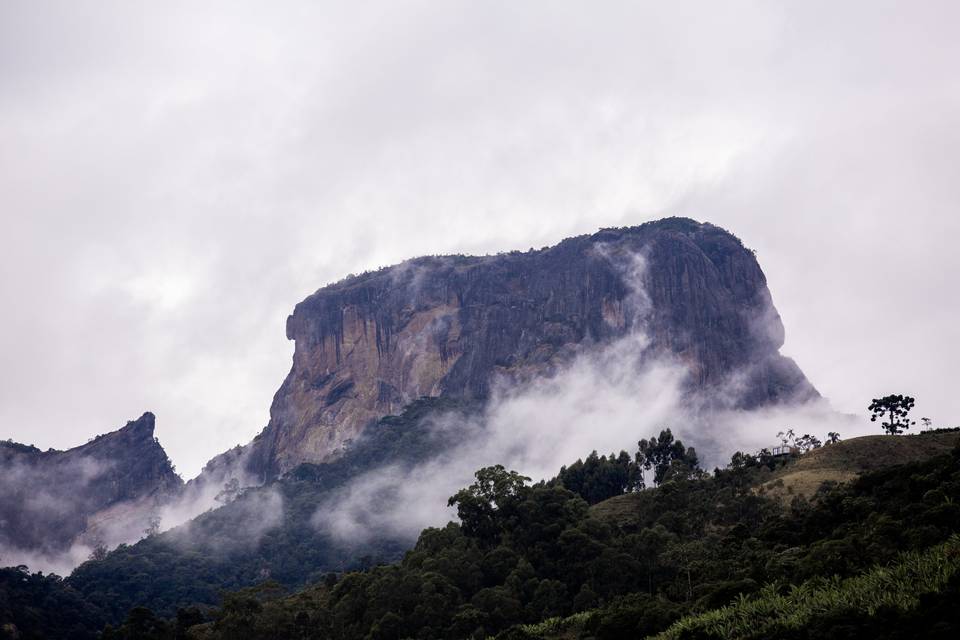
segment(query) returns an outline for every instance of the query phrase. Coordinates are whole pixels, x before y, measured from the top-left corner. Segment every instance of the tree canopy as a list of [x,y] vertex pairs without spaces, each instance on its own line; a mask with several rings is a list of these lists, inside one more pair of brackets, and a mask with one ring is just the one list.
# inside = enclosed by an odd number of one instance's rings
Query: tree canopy
[[672,431],[668,428],[661,431],[658,437],[649,439],[643,439],[638,442],[638,451],[636,455],[636,463],[646,470],[653,470],[654,474],[653,479],[655,485],[659,485],[669,478],[691,477],[698,471],[699,465],[697,454],[693,447],[686,448],[681,440],[675,440]]
[[898,435],[911,426],[916,424],[915,421],[910,421],[908,415],[914,406],[915,398],[899,394],[892,394],[877,399],[873,399],[867,410],[871,412],[871,421],[875,422],[881,418],[881,425],[886,432],[892,435]]

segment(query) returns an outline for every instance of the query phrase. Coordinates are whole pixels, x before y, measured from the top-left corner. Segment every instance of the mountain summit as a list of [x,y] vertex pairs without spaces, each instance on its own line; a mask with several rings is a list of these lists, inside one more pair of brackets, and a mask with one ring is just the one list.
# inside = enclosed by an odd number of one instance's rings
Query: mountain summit
[[42,451],[32,446],[0,441],[0,475],[3,479],[3,489],[0,493],[0,548],[54,557],[65,552],[78,541],[86,548],[138,539],[154,511],[182,490],[182,480],[175,472],[165,452],[154,436],[155,416],[148,412],[115,431],[99,436],[85,444],[65,451],[52,450]]
[[270,423],[254,442],[248,467],[263,479],[279,476],[304,462],[321,462],[337,456],[370,424],[423,396],[486,400],[498,380],[519,381],[550,374],[575,355],[638,331],[648,339],[647,354],[672,358],[688,369],[687,388],[690,395],[741,408],[810,400],[820,396],[793,361],[779,354],[785,333],[755,255],[732,234],[716,226],[684,218],[668,218],[634,227],[610,229],[565,240],[553,247],[478,257],[458,255],[417,258],[324,287],[298,304],[287,322],[287,337],[296,342],[292,369],[273,399]]

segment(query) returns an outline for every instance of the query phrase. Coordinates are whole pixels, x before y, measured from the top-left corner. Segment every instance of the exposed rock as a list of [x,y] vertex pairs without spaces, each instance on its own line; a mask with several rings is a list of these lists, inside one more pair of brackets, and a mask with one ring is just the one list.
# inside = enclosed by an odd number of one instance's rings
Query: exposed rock
[[296,342],[292,369],[273,399],[270,423],[252,444],[248,467],[263,479],[275,477],[303,462],[322,462],[338,455],[367,425],[421,397],[488,398],[498,377],[516,380],[549,374],[576,353],[641,330],[650,338],[650,357],[666,354],[687,366],[690,391],[731,406],[747,407],[812,399],[819,396],[793,361],[778,354],[785,334],[756,258],[736,237],[713,225],[682,218],[671,218],[635,227],[603,230],[596,234],[568,239],[551,248],[480,257],[452,256],[418,258],[325,287],[298,304],[287,322],[287,336]]
[[150,412],[118,430],[99,436],[84,445],[64,451],[50,450],[43,452],[36,448],[11,442],[0,442],[0,546],[24,552],[54,554],[64,551],[84,535],[86,545],[110,544],[129,537],[129,528],[133,528],[133,539],[142,533],[143,523],[151,511],[181,490],[182,480],[175,472],[165,452],[154,436],[155,417]]

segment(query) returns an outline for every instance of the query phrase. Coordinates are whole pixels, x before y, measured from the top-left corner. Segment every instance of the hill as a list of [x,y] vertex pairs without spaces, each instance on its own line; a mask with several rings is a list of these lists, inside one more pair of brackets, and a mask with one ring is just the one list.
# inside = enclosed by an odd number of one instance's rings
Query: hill
[[752,638],[811,638],[829,637],[838,630],[876,638],[952,637],[960,624],[960,614],[955,607],[960,591],[960,536],[954,535],[946,542],[921,552],[904,553],[888,566],[877,566],[861,574],[842,581],[815,578],[789,590],[779,589],[774,585],[767,586],[754,598],[742,598],[723,608],[684,618],[657,636],[654,640],[676,640],[718,638],[728,640]]
[[[852,481],[864,474],[897,465],[926,460],[949,452],[960,443],[960,430],[935,433],[926,433],[901,436],[877,435],[857,437],[815,449],[799,456],[790,456],[772,460],[770,467],[758,468],[752,480],[754,489],[760,495],[776,499],[786,506],[795,496],[814,501],[818,492],[825,488]],[[591,515],[620,526],[631,526],[648,497],[641,493],[627,493],[591,506]]]
[[810,499],[814,496],[824,483],[838,483],[847,482],[865,473],[893,465],[928,459],[934,456],[947,453],[960,443],[960,430],[936,433],[925,433],[900,436],[880,435],[863,436],[846,440],[810,451],[801,456],[791,459],[789,463],[773,472],[768,480],[759,485],[760,489],[773,497],[786,501],[797,495]]
[[[739,457],[709,477],[693,469],[686,475],[673,475],[660,486],[614,498],[589,509],[583,497],[555,482],[532,485],[501,467],[478,470],[476,483],[455,496],[462,523],[427,529],[399,563],[331,577],[289,597],[269,584],[228,595],[222,606],[185,631],[186,638],[220,640],[295,637],[316,639],[417,638],[499,638],[503,640],[534,640],[585,637],[607,640],[667,633],[668,637],[725,638],[716,624],[737,624],[743,638],[863,637],[865,629],[887,638],[906,638],[919,629],[948,638],[960,631],[960,622],[949,603],[958,590],[955,536],[960,530],[960,446],[946,454],[866,472],[847,484],[825,488],[816,501],[793,500],[789,509],[755,490],[759,479],[781,464],[765,455]],[[107,638],[174,637],[174,624],[140,611]],[[608,517],[612,504],[632,517],[617,521]],[[807,635],[801,622],[808,619],[818,635]],[[749,615],[762,615],[761,623],[750,624]]]

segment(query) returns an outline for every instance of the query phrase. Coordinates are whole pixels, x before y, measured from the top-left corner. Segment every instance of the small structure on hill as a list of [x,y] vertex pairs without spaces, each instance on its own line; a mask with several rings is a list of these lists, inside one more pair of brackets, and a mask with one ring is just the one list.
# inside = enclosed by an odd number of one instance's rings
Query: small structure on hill
[[772,452],[772,456],[776,457],[794,455],[798,453],[798,449],[796,447],[789,445],[783,445],[779,446],[773,447]]

